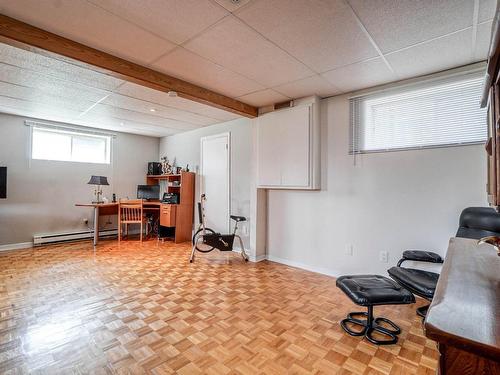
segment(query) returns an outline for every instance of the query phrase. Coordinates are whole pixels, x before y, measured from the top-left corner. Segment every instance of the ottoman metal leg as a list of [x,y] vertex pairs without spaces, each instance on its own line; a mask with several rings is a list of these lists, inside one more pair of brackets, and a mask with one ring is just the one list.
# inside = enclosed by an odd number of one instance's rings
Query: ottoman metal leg
[[427,312],[427,311],[430,306],[430,303],[429,305],[423,306],[416,309],[416,314],[425,319]]
[[[349,313],[346,318],[340,322],[341,327],[351,336],[364,336],[370,342],[377,345],[388,345],[397,343],[398,339],[397,334],[398,336],[401,332],[400,328],[393,322],[388,319],[380,317],[374,319],[373,314],[373,306],[368,306],[368,312],[357,312]],[[356,331],[349,328],[348,324],[354,325],[362,327],[361,331]],[[389,338],[387,339],[377,339],[373,337],[374,332]],[[357,316],[361,316],[367,318],[363,320],[355,318]],[[389,328],[378,323],[384,323],[392,328]]]
[[[343,328],[345,332],[352,336],[364,336],[366,332],[367,328],[367,323],[366,319],[363,320],[355,318],[357,316],[361,316],[367,318],[367,312],[353,312],[348,314],[346,319],[342,320],[340,323],[341,327]],[[348,323],[353,325],[362,327],[361,331],[355,331],[348,327]]]

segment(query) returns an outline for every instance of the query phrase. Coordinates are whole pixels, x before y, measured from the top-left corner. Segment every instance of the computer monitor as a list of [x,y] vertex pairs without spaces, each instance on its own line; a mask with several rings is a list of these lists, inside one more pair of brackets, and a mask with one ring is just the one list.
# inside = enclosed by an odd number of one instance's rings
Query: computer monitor
[[154,200],[159,200],[160,190],[160,185],[138,185],[137,188],[137,199]]

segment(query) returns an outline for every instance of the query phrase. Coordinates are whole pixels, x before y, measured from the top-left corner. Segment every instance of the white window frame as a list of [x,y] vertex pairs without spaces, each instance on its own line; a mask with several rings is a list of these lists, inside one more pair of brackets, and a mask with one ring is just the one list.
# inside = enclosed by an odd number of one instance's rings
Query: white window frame
[[[112,161],[112,140],[117,136],[113,133],[103,132],[89,128],[65,125],[54,124],[32,121],[25,121],[25,125],[29,126],[29,160],[54,161],[68,163],[75,163],[98,164],[110,165]],[[73,147],[73,136],[77,137],[79,136],[87,138],[92,137],[103,139],[105,142],[105,156],[103,161],[96,161],[65,159],[37,158],[33,156],[33,133],[34,129],[40,129],[49,132],[64,134],[72,136],[71,147]]]
[[[456,73],[452,72],[448,74],[438,74],[419,79],[415,79],[406,84],[387,85],[382,89],[370,91],[366,90],[360,94],[349,97],[350,115],[349,154],[353,155],[360,154],[364,154],[401,151],[439,148],[484,144],[487,138],[487,116],[485,110],[484,119],[484,127],[485,135],[484,139],[467,142],[456,142],[442,143],[397,147],[388,147],[376,149],[363,148],[361,132],[365,131],[359,128],[364,126],[361,119],[364,113],[360,113],[364,108],[365,103],[355,105],[356,100],[371,99],[386,95],[388,96],[401,94],[402,98],[406,94],[414,92],[426,87],[430,88],[448,82],[456,82],[470,78],[476,78],[482,82],[484,75],[484,69],[475,68]],[[476,107],[480,110],[480,102],[481,98],[479,94]]]

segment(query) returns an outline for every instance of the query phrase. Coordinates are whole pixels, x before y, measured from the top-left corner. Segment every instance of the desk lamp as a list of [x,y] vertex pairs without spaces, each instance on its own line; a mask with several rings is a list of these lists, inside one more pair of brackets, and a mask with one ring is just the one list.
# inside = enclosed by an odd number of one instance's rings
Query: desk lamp
[[94,192],[96,200],[91,203],[104,203],[99,199],[102,195],[102,190],[101,186],[104,185],[109,185],[108,180],[107,182],[107,177],[103,176],[95,176],[93,175],[89,181],[88,184],[97,186],[96,187]]

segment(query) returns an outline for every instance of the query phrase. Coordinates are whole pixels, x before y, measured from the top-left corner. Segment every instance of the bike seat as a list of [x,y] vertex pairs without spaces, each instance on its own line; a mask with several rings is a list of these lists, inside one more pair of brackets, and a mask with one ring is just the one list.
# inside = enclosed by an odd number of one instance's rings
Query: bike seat
[[246,217],[233,215],[230,215],[230,217],[231,219],[236,221],[237,222],[242,222],[246,221]]

